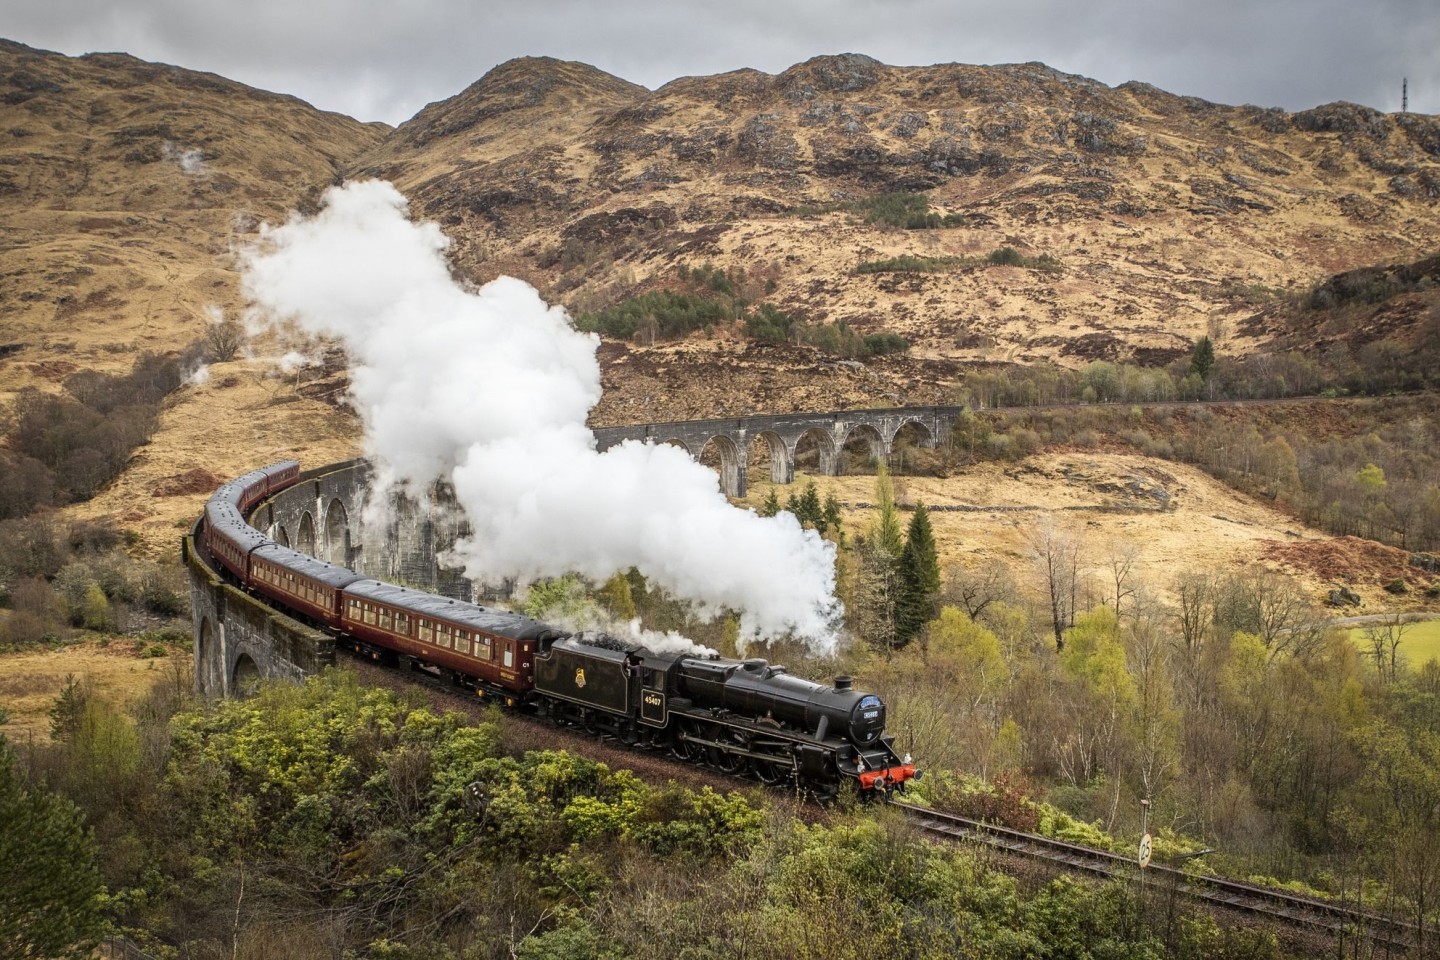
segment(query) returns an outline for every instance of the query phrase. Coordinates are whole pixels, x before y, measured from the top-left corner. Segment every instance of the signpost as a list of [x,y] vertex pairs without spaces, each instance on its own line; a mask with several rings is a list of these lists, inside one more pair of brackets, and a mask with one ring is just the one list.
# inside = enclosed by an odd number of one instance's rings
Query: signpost
[[1137,859],[1138,864],[1141,869],[1148,867],[1152,858],[1153,850],[1152,837],[1148,830],[1148,813],[1151,802],[1147,799],[1142,799],[1140,803],[1142,810],[1142,836],[1140,841]]

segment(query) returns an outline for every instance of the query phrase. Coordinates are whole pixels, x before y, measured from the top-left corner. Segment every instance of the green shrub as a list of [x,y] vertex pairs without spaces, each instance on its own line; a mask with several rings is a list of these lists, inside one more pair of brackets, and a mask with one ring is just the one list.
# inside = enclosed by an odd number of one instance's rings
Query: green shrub
[[856,266],[856,273],[878,273],[897,272],[912,273],[945,271],[961,265],[965,262],[958,257],[934,257],[905,254],[900,256],[883,260],[862,262]]
[[1062,268],[1059,260],[1048,254],[1043,254],[1033,257],[1024,256],[1013,248],[1006,246],[993,251],[986,257],[986,263],[999,266],[1016,266],[1043,272],[1056,273],[1060,272]]
[[714,298],[665,290],[659,290],[633,297],[616,306],[594,313],[582,314],[575,319],[575,328],[587,332],[597,332],[618,339],[632,339],[637,333],[649,331],[659,338],[676,338],[711,324],[727,322],[733,318],[733,305]]
[[882,355],[907,352],[910,346],[909,342],[898,335],[891,333],[878,333],[869,335],[864,338],[864,344],[866,351],[869,355]]
[[760,303],[745,319],[746,332],[751,338],[767,342],[783,342],[789,339],[796,322],[795,318],[768,303]]

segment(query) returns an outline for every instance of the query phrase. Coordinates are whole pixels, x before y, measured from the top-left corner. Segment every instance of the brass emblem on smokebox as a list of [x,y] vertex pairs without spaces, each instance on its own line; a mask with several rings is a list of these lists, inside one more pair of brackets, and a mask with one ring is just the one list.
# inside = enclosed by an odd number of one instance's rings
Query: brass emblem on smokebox
[[580,668],[576,670],[575,681],[577,688],[583,688],[586,684],[584,668]]

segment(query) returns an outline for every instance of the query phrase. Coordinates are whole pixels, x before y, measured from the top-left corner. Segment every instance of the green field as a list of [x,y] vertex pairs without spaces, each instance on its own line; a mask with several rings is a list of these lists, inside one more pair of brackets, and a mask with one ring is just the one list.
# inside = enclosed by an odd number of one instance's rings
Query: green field
[[[1401,638],[1400,653],[1413,670],[1426,662],[1432,660],[1440,660],[1440,620],[1429,620],[1406,624]],[[1364,627],[1350,629],[1350,637],[1362,651],[1368,651],[1370,645],[1366,637]]]

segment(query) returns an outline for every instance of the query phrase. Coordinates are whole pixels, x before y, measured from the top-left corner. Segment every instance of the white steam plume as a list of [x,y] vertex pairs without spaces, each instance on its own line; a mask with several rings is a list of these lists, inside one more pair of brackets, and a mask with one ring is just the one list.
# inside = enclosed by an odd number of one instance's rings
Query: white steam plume
[[267,319],[293,321],[309,335],[340,337],[352,359],[351,390],[365,423],[367,452],[380,462],[382,474],[419,491],[440,476],[450,479],[474,532],[455,548],[470,577],[530,579],[573,571],[598,581],[633,565],[670,591],[714,613],[726,608],[742,611],[742,636],[793,633],[825,651],[835,649],[834,547],[785,513],[770,519],[731,506],[719,491],[714,474],[677,448],[630,442],[597,454],[585,415],[601,396],[596,337],[573,331],[562,308],[548,307],[528,284],[505,276],[473,292],[455,283],[443,255],[448,242],[435,223],[410,223],[405,198],[388,183],[368,180],[329,190],[319,214],[262,230],[260,246],[246,256],[244,291]]
[[176,163],[185,174],[200,177],[208,176],[209,170],[204,162],[202,152],[197,149],[183,149],[170,141],[165,141],[163,145],[163,153],[166,159]]

